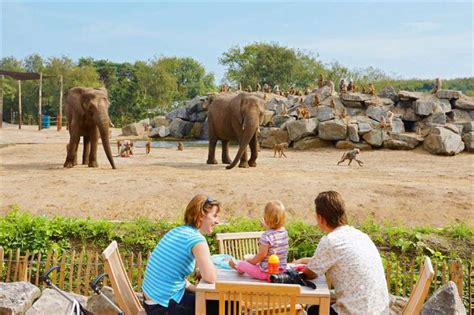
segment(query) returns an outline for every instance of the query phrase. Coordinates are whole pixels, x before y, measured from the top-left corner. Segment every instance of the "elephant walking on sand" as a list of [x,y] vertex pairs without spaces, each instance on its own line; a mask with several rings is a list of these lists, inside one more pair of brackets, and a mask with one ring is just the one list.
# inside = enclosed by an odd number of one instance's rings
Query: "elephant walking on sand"
[[[222,163],[229,164],[226,168],[231,170],[240,159],[239,168],[256,167],[256,160],[258,156],[257,144],[257,134],[264,117],[264,99],[256,95],[245,92],[239,94],[229,93],[223,93],[214,96],[210,96],[203,106],[208,109],[209,137],[209,148],[207,164],[217,164],[215,157],[215,150],[218,139],[222,141]],[[228,144],[230,140],[238,140],[239,148],[238,152],[233,161],[229,158]],[[247,146],[250,146],[251,156],[247,162]]]
[[80,139],[82,135],[84,146],[82,164],[86,164],[90,167],[98,167],[97,156],[97,150],[99,134],[101,138],[105,153],[113,169],[116,169],[111,150],[109,138],[109,131],[110,119],[108,113],[109,102],[107,90],[103,88],[98,89],[81,87],[74,87],[67,92],[65,103],[65,108],[70,135],[70,139],[67,148],[67,156],[63,167],[70,168],[77,164],[77,152]]

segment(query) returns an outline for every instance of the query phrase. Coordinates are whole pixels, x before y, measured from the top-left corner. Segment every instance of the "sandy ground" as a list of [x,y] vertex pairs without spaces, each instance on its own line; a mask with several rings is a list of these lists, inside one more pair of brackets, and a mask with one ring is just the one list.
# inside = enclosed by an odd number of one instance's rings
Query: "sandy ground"
[[[21,131],[12,125],[5,125],[0,131],[0,191],[1,205],[0,212],[3,216],[15,205],[36,214],[99,218],[114,220],[125,220],[141,217],[174,219],[180,217],[186,205],[195,193],[209,194],[223,203],[223,221],[230,216],[239,215],[257,218],[261,216],[265,203],[273,199],[281,199],[289,209],[289,217],[313,223],[313,201],[318,192],[329,190],[339,191],[345,199],[350,217],[357,223],[372,215],[377,222],[387,221],[403,223],[410,226],[419,225],[443,226],[455,222],[474,224],[474,155],[465,153],[452,157],[433,156],[421,150],[409,151],[376,150],[361,153],[360,159],[366,164],[362,169],[355,162],[350,166],[335,166],[343,152],[332,148],[305,152],[289,150],[286,158],[273,158],[273,151],[264,149],[260,152],[257,168],[226,170],[222,164],[206,165],[207,147],[187,147],[181,152],[173,148],[152,149],[151,155],[146,156],[144,148],[136,148],[134,156],[129,158],[114,158],[118,169],[112,170],[101,147],[99,147],[99,168],[95,169],[80,165],[72,169],[63,169],[69,135],[66,130],[58,132],[54,129],[38,131],[36,127],[25,125]],[[116,128],[112,133],[115,138],[121,131]],[[232,147],[231,154],[235,155],[236,149]]]

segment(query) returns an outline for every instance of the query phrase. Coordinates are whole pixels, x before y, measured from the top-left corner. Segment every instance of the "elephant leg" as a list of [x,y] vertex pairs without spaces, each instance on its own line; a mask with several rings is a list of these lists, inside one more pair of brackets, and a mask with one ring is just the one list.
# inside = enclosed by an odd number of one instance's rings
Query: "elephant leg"
[[215,136],[211,137],[210,135],[209,140],[208,157],[207,164],[216,164],[218,163],[215,157],[215,151],[217,143],[217,139]]
[[93,129],[90,134],[90,148],[89,161],[88,166],[90,167],[94,167],[94,168],[98,167],[97,157],[98,137],[98,132],[97,128],[93,128]]
[[256,161],[258,156],[258,145],[257,138],[256,134],[255,134],[250,141],[249,144],[251,152],[250,160],[248,162],[249,166],[252,167],[256,167],[257,165]]
[[243,152],[241,159],[240,158],[239,168],[247,168],[249,167],[248,160],[247,152],[247,148],[245,148],[245,150]]
[[80,140],[79,131],[77,127],[71,124],[70,137],[69,143],[67,147],[67,156],[64,165],[65,168],[70,168],[75,167],[73,166],[77,164],[77,151],[79,140]]
[[231,164],[232,161],[229,156],[229,147],[228,145],[229,141],[225,140],[227,141],[222,140],[222,163],[225,164]]
[[84,165],[88,165],[89,163],[90,145],[90,136],[84,136],[83,139],[83,149],[82,164]]

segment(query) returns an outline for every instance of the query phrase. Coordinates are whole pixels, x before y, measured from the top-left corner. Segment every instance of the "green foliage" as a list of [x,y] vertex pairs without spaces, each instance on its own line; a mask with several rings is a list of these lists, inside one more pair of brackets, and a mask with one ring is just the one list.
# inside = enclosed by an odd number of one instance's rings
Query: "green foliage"
[[262,85],[266,83],[272,86],[277,85],[281,88],[286,89],[293,85],[299,88],[303,88],[314,84],[318,74],[322,69],[322,65],[315,57],[310,54],[306,54],[301,51],[281,46],[277,43],[254,43],[241,48],[237,46],[232,47],[219,58],[219,62],[223,65],[227,67],[226,77],[231,81],[235,83],[241,83],[242,87],[250,86],[254,89],[257,82]]
[[[6,250],[19,248],[23,251],[38,252],[46,253],[51,250],[59,252],[72,249],[79,250],[83,248],[101,251],[113,240],[116,240],[125,252],[147,252],[152,250],[164,234],[172,228],[178,226],[182,222],[168,222],[160,220],[156,221],[145,218],[138,218],[132,221],[115,223],[104,220],[100,220],[69,218],[58,216],[51,218],[44,216],[35,216],[21,211],[16,207],[5,216],[0,218],[0,245]],[[474,227],[463,224],[457,224],[438,229],[422,227],[412,228],[396,225],[380,225],[369,219],[357,227],[367,233],[381,250],[399,254],[403,253],[409,256],[429,255],[435,260],[440,261],[447,257],[455,257],[470,256],[474,247]],[[290,240],[289,259],[312,256],[316,246],[323,234],[318,228],[313,225],[297,221],[291,221],[286,224]],[[213,234],[206,236],[212,253],[218,253],[218,247],[214,233],[257,231],[262,229],[258,220],[243,217],[235,217],[225,224],[217,225]],[[458,252],[452,249],[438,248],[432,244],[428,244],[423,240],[429,235],[446,238],[458,245],[463,245],[466,250]]]

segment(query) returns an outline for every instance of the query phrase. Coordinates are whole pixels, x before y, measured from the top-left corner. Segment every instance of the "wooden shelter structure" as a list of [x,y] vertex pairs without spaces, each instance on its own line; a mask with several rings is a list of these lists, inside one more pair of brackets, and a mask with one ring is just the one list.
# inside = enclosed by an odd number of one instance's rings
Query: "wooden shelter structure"
[[[46,76],[41,73],[26,72],[22,72],[6,71],[0,69],[1,80],[0,87],[0,128],[2,128],[3,118],[3,84],[4,76],[7,76],[18,81],[18,123],[19,129],[21,129],[22,123],[22,114],[21,91],[21,81],[30,80],[39,80],[38,107],[38,127],[40,131],[42,128],[42,84],[43,78],[55,78],[58,76]],[[62,121],[62,109],[63,87],[63,77],[59,75],[60,83],[60,99],[58,121],[57,127],[58,131],[63,127],[61,125]]]

